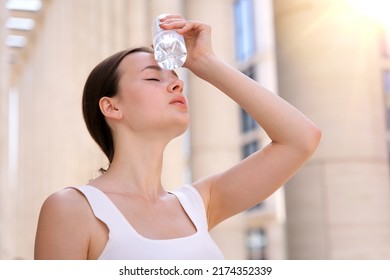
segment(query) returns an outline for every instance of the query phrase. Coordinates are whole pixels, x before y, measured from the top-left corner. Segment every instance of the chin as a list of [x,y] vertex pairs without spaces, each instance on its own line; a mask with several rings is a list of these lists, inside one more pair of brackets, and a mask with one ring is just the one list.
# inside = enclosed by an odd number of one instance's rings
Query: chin
[[175,137],[177,137],[183,134],[187,131],[189,127],[190,121],[189,117],[185,118],[187,119],[183,119],[175,121]]
[[188,130],[189,126],[189,121],[183,124],[182,125],[180,128],[179,136],[180,135],[184,133]]

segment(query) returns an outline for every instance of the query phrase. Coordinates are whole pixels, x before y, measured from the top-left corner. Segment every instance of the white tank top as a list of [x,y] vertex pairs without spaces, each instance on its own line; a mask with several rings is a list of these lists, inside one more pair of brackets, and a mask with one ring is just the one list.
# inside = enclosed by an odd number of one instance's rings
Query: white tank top
[[87,199],[95,216],[108,226],[109,234],[108,241],[98,260],[145,260],[149,259],[188,260],[190,259],[197,260],[223,259],[224,257],[221,251],[211,237],[208,231],[208,227],[205,208],[201,197],[198,191],[190,185],[186,185],[172,192],[177,197],[185,211],[196,227],[196,233],[188,237],[158,240],[145,238],[136,231],[110,199],[100,190],[92,186],[86,185],[87,186],[76,187]]

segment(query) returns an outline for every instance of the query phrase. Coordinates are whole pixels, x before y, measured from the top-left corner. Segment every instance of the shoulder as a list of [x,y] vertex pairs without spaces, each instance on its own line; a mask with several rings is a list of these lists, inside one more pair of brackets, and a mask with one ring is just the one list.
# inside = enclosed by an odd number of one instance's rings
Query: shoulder
[[81,259],[85,258],[88,251],[88,245],[93,227],[92,213],[84,196],[77,190],[69,188],[57,192],[50,195],[44,202],[41,209],[38,222],[35,247],[35,258],[52,259]]
[[87,229],[87,225],[92,223],[95,219],[91,208],[85,196],[81,192],[76,189],[72,188],[67,188],[56,192],[47,197],[43,203],[41,209],[39,217],[39,222],[42,223],[54,224],[59,227],[56,223],[61,221],[61,226],[71,226],[70,227],[81,224],[85,225],[84,229]]
[[42,206],[41,212],[46,212],[59,215],[61,214],[65,214],[80,213],[80,210],[88,210],[89,206],[87,201],[83,194],[81,194],[78,190],[71,188],[67,188],[62,190],[61,190],[50,195],[44,202]]

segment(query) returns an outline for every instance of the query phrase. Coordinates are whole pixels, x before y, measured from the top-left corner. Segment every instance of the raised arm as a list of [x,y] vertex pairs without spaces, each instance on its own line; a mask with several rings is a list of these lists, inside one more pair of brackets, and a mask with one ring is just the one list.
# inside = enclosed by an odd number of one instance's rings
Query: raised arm
[[225,219],[230,217],[261,202],[273,193],[299,170],[310,157],[319,143],[321,133],[318,127],[294,107],[278,96],[272,93],[251,79],[222,61],[213,53],[210,42],[211,28],[203,23],[195,22],[183,23],[179,18],[176,22],[173,18],[170,26],[176,26],[185,37],[188,50],[188,59],[185,66],[195,74],[216,87],[236,102],[250,114],[261,126],[271,139],[270,143],[262,149],[224,172],[210,176],[194,183],[194,187],[198,189],[204,200],[207,211],[210,229]]

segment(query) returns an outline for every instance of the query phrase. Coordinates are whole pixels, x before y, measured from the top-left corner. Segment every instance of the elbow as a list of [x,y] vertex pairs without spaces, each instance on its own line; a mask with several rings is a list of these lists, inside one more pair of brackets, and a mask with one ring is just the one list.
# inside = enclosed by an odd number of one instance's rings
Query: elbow
[[306,153],[310,156],[313,154],[319,145],[321,139],[322,133],[321,129],[317,126],[314,124],[310,124],[306,131],[305,136],[306,137],[302,137],[302,143],[303,143],[302,147],[305,153]]

